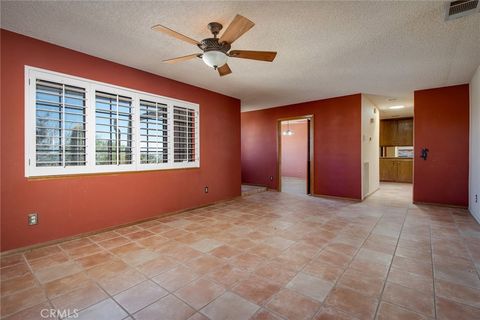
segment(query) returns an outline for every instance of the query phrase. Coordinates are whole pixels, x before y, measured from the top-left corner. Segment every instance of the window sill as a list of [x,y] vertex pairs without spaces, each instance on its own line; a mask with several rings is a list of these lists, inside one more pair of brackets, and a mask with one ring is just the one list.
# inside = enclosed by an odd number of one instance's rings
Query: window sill
[[109,172],[102,172],[80,173],[71,173],[51,175],[31,176],[25,178],[29,181],[53,180],[60,179],[71,179],[87,177],[98,176],[115,176],[129,174],[142,174],[158,172],[164,171],[193,170],[198,170],[202,168],[199,166],[194,166],[190,167],[168,168],[162,169],[158,169],[136,170],[123,171]]

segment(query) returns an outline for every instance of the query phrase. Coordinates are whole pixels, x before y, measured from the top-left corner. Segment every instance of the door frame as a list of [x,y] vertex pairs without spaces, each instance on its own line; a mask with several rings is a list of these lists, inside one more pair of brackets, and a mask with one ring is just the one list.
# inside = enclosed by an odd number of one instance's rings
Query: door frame
[[278,184],[277,191],[281,192],[282,188],[281,169],[281,154],[282,156],[281,142],[282,132],[281,127],[281,123],[285,121],[298,120],[306,119],[309,123],[308,138],[308,144],[307,157],[308,161],[307,168],[307,192],[310,191],[307,195],[315,195],[314,184],[314,115],[304,115],[302,116],[298,116],[285,118],[281,118],[277,119],[277,170]]

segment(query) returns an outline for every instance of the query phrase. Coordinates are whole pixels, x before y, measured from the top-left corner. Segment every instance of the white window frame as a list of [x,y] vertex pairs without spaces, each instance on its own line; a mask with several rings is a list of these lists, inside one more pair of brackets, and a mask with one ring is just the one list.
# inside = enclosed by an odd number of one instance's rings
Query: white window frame
[[[25,66],[25,177],[37,177],[67,175],[126,172],[191,168],[200,168],[200,108],[198,104],[113,85],[29,66]],[[86,106],[86,166],[74,166],[36,167],[36,83],[37,79],[85,88]],[[131,97],[132,101],[133,131],[132,164],[108,165],[96,165],[95,160],[95,105],[95,91],[99,91]],[[160,103],[167,105],[168,119],[168,162],[155,164],[140,164],[140,99]],[[195,113],[195,130],[196,134],[195,145],[195,161],[174,162],[173,147],[173,105],[193,109]]]

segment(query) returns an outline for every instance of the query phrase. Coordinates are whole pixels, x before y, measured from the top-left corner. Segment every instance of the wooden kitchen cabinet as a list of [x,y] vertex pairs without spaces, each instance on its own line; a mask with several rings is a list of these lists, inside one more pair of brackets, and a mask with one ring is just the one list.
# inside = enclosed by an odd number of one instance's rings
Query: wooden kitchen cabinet
[[412,146],[413,144],[413,119],[401,119],[397,120],[397,129],[396,142],[396,146]]
[[394,161],[390,159],[380,159],[380,181],[395,181],[397,176],[397,170],[395,161]]
[[413,172],[413,159],[389,158],[384,158],[380,160],[380,181],[399,182],[412,182]]
[[402,159],[400,160],[396,160],[397,164],[397,182],[407,182],[411,183],[413,179],[412,180],[413,172],[413,160],[411,159]]
[[409,118],[407,119],[398,119],[380,120],[380,146],[413,146],[413,118]]
[[392,146],[394,142],[397,130],[397,121],[395,120],[383,120],[381,121],[380,122],[380,145],[383,146]]

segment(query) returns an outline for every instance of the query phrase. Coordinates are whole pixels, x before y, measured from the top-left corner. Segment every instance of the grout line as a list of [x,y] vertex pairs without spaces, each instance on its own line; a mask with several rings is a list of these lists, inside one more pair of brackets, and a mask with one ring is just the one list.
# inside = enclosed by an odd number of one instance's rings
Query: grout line
[[431,260],[432,272],[433,292],[434,314],[434,318],[437,319],[437,313],[436,294],[435,276],[434,259],[433,245],[432,236],[431,223],[429,223],[429,236],[430,242]]
[[385,288],[388,281],[389,274],[391,270],[395,256],[396,250],[397,252],[398,245],[400,241],[407,216],[408,216],[408,208],[404,208],[405,212],[402,224],[398,236],[396,245],[394,250],[392,254],[392,259],[389,265],[389,266],[385,279],[382,289],[378,297],[378,302],[374,315],[374,320],[377,316],[378,312],[382,299]]

